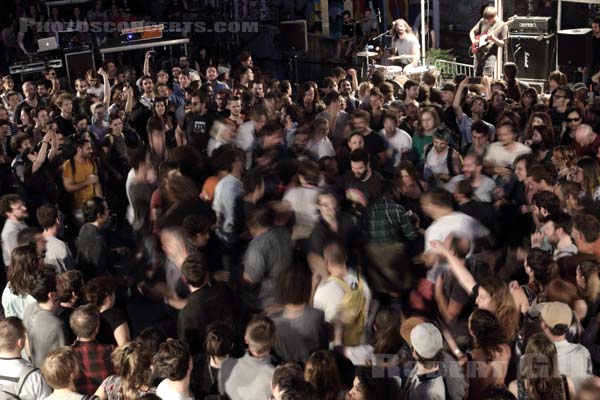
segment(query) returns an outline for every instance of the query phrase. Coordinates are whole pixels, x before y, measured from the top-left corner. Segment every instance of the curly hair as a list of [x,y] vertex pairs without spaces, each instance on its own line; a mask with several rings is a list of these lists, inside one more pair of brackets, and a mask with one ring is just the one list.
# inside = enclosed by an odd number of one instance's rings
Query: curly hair
[[325,400],[333,400],[339,397],[339,393],[342,388],[341,380],[339,370],[335,359],[331,352],[323,350],[318,350],[311,354],[307,361],[304,376],[306,381],[313,385],[317,394],[317,398]]
[[11,263],[8,272],[8,279],[11,291],[14,295],[21,296],[27,294],[30,290],[34,273],[40,265],[40,263],[37,251],[34,245],[29,244],[14,248],[11,254]]
[[162,375],[173,381],[179,381],[185,378],[189,369],[190,355],[189,349],[186,343],[178,339],[172,339],[170,338],[159,346],[158,352],[153,356],[153,363],[156,369],[162,372]]
[[528,253],[526,259],[526,267],[530,268],[534,275],[534,280],[535,288],[538,294],[541,293],[549,282],[558,276],[559,272],[557,266],[554,262],[551,255],[544,251],[538,248],[532,248]]
[[115,289],[114,280],[110,277],[97,277],[90,280],[84,287],[84,296],[86,301],[97,306],[101,306],[107,297],[114,293]]

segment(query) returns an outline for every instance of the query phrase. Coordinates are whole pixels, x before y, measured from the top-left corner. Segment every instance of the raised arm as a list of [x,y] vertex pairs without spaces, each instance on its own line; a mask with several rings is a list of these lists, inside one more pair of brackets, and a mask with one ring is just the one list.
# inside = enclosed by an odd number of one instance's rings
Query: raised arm
[[463,93],[467,83],[468,78],[464,78],[460,83],[458,87],[458,89],[453,101],[453,106],[455,113],[457,122],[461,122],[463,118],[464,114],[461,104],[463,96]]
[[103,68],[98,69],[98,73],[103,79],[103,91],[104,95],[103,102],[107,110],[110,105],[110,94],[111,96],[110,84],[108,74]]
[[134,97],[135,95],[132,87],[128,87],[126,90],[126,94],[127,98],[125,108],[125,113],[128,114],[132,112],[133,107],[133,103]]
[[143,74],[148,76],[152,76],[151,73],[152,73],[150,64],[151,54],[152,56],[152,51],[147,51],[145,54],[145,56],[143,68]]
[[430,244],[430,250],[446,258],[450,269],[461,285],[467,293],[472,293],[473,289],[477,284],[474,278],[463,262],[454,255],[439,241],[432,241]]
[[45,162],[48,151],[52,137],[52,133],[47,133],[42,140],[41,146],[35,161],[32,166],[32,174],[36,173],[42,166]]

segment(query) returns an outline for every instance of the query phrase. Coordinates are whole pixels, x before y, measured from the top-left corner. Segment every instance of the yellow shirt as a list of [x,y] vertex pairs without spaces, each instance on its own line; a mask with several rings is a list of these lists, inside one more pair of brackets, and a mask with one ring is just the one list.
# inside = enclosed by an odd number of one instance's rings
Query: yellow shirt
[[[90,160],[86,160],[81,163],[74,160],[73,161],[75,165],[71,165],[71,160],[66,160],[62,167],[63,181],[71,177],[73,184],[78,184],[87,180],[91,175],[96,174],[96,165]],[[74,205],[77,209],[81,208],[84,203],[95,195],[95,185],[88,185],[72,193],[73,194],[74,200]],[[73,175],[73,168],[75,172]]]

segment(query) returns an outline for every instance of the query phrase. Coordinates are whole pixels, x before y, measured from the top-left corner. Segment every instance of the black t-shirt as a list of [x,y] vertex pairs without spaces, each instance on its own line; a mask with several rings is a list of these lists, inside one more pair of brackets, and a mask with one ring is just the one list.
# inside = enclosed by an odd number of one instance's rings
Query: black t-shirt
[[210,137],[209,133],[213,120],[209,114],[200,115],[192,113],[187,113],[184,119],[183,129],[186,133],[188,144],[192,145],[201,151],[204,151],[207,147]]
[[371,176],[365,181],[361,181],[355,178],[351,170],[346,172],[344,176],[345,188],[348,189],[352,188],[357,189],[363,193],[368,201],[380,197],[383,183],[383,177],[377,172],[373,170],[371,172]]
[[[451,332],[455,337],[460,336],[469,336],[467,325],[470,314],[475,305],[474,299],[469,292],[468,294],[455,277],[449,270],[444,273],[443,292],[448,301],[452,300],[462,305],[463,307],[460,313],[448,326]],[[476,280],[481,278],[490,274],[489,267],[484,263],[470,259],[465,263]]]
[[373,131],[369,134],[363,136],[364,140],[364,149],[370,154],[372,162],[373,161],[377,160],[378,154],[385,151],[385,141],[382,136]]
[[58,127],[58,131],[62,133],[64,137],[67,137],[72,135],[76,133],[76,130],[73,121],[73,119],[65,119],[60,115],[56,118],[56,122]]
[[360,25],[355,23],[353,20],[352,22],[348,23],[343,22],[342,32],[342,36],[344,36],[349,37],[347,38],[354,37],[356,34],[357,37],[362,36]]
[[146,142],[148,142],[146,127],[147,121],[152,115],[152,112],[140,103],[139,102],[134,105],[130,114],[128,118],[128,123],[130,127],[134,129],[141,138]]
[[480,222],[487,227],[492,227],[493,223],[494,214],[493,205],[488,202],[480,202],[472,200],[468,202],[458,206],[458,210],[472,217]]
[[117,345],[114,335],[114,330],[121,325],[127,322],[126,314],[121,309],[113,307],[101,313],[100,314],[100,325],[99,332],[97,338],[98,342],[104,344],[110,344]]

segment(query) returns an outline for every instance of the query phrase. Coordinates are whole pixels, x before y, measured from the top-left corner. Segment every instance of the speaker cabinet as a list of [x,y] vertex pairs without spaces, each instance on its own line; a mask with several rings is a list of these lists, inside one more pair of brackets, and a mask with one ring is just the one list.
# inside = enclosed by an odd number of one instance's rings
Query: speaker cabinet
[[287,52],[295,52],[304,53],[308,52],[308,44],[306,20],[295,20],[293,21],[285,21],[280,23],[280,35],[282,51]]
[[518,78],[534,80],[545,80],[553,68],[555,57],[555,34],[548,35],[509,35],[508,48],[508,60],[514,62],[518,68]]
[[588,28],[584,28],[580,29],[576,29],[562,30],[558,31],[558,64],[562,66],[567,66],[584,67],[591,64],[592,60],[592,31]]
[[74,90],[75,81],[80,78],[83,79],[87,71],[91,69],[95,71],[95,63],[92,51],[86,49],[86,51],[67,53],[65,53],[65,64],[68,82],[70,87]]

